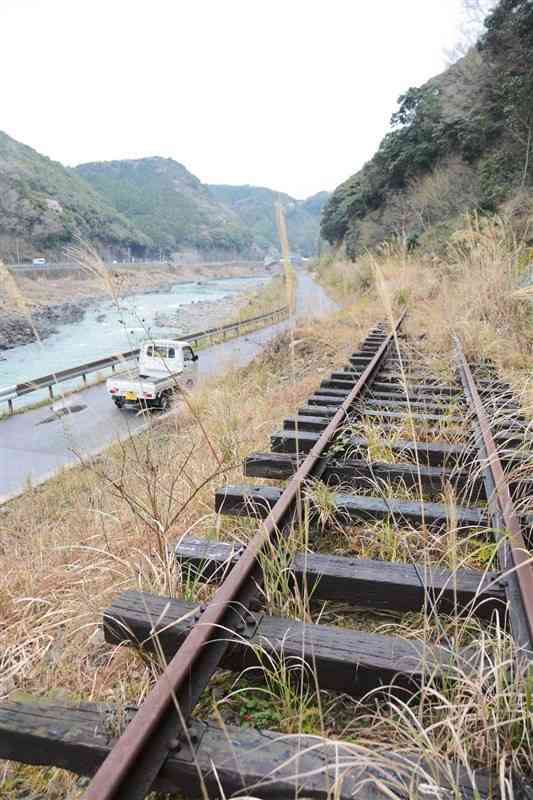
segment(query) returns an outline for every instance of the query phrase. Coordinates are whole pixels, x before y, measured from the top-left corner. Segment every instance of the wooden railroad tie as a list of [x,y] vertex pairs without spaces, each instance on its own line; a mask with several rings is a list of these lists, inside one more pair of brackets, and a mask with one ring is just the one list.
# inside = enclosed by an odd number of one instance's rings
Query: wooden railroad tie
[[[328,500],[328,513],[343,525],[358,524],[366,521],[389,520],[399,526],[403,525],[422,526],[430,528],[445,528],[453,517],[458,530],[465,534],[473,529],[487,527],[488,519],[485,509],[456,506],[451,508],[442,503],[407,501],[391,498],[339,493],[332,493]],[[226,486],[217,490],[215,496],[215,511],[227,515],[266,518],[284,490],[276,487],[241,484]],[[311,487],[308,496],[312,517],[317,516],[320,510],[313,498]]]
[[[362,559],[348,556],[336,556],[308,552],[296,554],[280,567],[309,599],[315,601],[335,601],[372,609],[402,612],[426,610],[430,615],[436,611],[444,613],[472,613],[489,620],[497,610],[502,620],[506,609],[505,593],[497,573],[470,569],[451,570],[427,564],[411,564]],[[241,550],[240,545],[187,537],[175,544],[174,552],[176,559],[192,580],[220,582],[238,560]],[[267,560],[276,559],[276,549],[266,555]]]
[[[453,664],[454,657],[447,648],[397,636],[389,636],[327,625],[319,625],[265,614],[258,616],[258,623],[248,637],[245,630],[234,634],[226,629],[219,634],[232,643],[221,663],[222,668],[238,672],[247,667],[257,667],[259,679],[262,669],[267,668],[271,657],[284,659],[290,665],[306,662],[320,688],[358,695],[383,686],[403,693],[407,690],[413,691],[421,684],[424,673],[436,670],[444,675]],[[161,652],[167,660],[173,657],[191,628],[198,603],[127,590],[121,594],[103,614],[105,640],[114,645],[123,644],[140,648],[158,658]],[[469,661],[465,658],[465,669]]]
[[[381,795],[376,788],[384,783],[394,785],[397,796],[411,798],[419,785],[428,787],[429,776],[437,794],[446,796],[451,788],[460,787],[461,796],[473,799],[472,778],[476,787],[475,796],[482,800],[494,797],[494,784],[484,770],[470,774],[457,764],[443,760],[438,767],[434,764],[425,765],[418,754],[411,756],[387,752],[370,758],[364,748],[336,740],[329,742],[314,736],[281,736],[279,732],[227,725],[222,730],[218,724],[193,720],[188,729],[189,741],[184,740],[167,758],[153,787],[156,791],[202,796],[205,790],[213,797],[219,796],[222,785],[226,795],[243,794],[269,799],[300,796],[323,798],[334,796],[338,800],[352,800],[355,796],[378,799]],[[111,750],[119,734],[136,713],[134,705],[123,708],[86,702],[5,702],[0,705],[0,758],[46,767],[53,766],[67,769],[79,775],[91,777]],[[369,785],[370,794],[361,795],[361,785]]]
[[[486,500],[484,483],[480,476],[470,474],[468,470],[428,466],[404,463],[391,463],[350,458],[337,458],[333,456],[326,460],[321,479],[330,486],[350,486],[366,490],[371,489],[375,491],[386,486],[414,489],[433,497],[442,495],[449,485],[461,496],[466,496],[470,500]],[[244,460],[244,476],[277,480],[291,478],[302,458],[292,453],[265,452],[267,453],[253,453]]]
[[[382,445],[394,455],[423,464],[433,466],[450,466],[458,464],[468,464],[474,458],[474,452],[472,448],[458,447],[453,444],[428,442],[416,442],[404,440],[395,440],[391,441],[383,440]],[[279,431],[271,435],[271,444],[273,452],[296,453],[294,452],[306,453],[310,451],[319,438],[320,434],[315,432],[301,431]],[[342,439],[343,449],[350,453],[367,454],[370,444],[366,438],[354,436],[347,436]]]

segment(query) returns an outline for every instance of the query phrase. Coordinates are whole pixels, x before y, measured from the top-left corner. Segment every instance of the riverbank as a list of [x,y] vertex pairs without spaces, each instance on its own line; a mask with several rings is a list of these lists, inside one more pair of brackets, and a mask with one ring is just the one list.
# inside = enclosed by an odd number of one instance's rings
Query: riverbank
[[[200,265],[163,267],[139,272],[118,268],[104,275],[95,270],[88,270],[84,273],[59,278],[37,277],[13,277],[4,269],[0,270],[0,351],[45,339],[57,332],[57,325],[80,322],[88,309],[113,298],[120,300],[133,295],[167,293],[177,284],[194,281],[202,285],[211,280],[228,278],[251,277],[263,278],[271,276],[271,272],[260,267],[254,268],[248,264]],[[193,303],[180,314],[180,326],[189,330],[191,326],[207,327],[218,324],[227,318],[234,301],[229,299],[215,302],[202,301]]]
[[[61,394],[66,391],[71,414],[58,417],[53,414],[53,403],[40,404],[22,414],[7,417],[0,421],[0,507],[8,498],[42,482],[47,477],[61,469],[104,450],[115,441],[119,441],[142,429],[146,422],[144,415],[119,412],[111,401],[104,385],[95,373],[96,381],[79,391],[70,393],[70,386],[65,383],[53,390],[58,402]],[[235,370],[250,363],[278,334],[286,330],[289,324],[286,319],[274,325],[255,328],[252,333],[210,345],[201,351],[198,364],[199,378],[203,380],[222,375],[228,369]],[[325,297],[322,289],[303,272],[299,277],[297,291],[297,319],[304,325],[313,309],[321,308]],[[311,359],[307,368],[314,374],[317,368],[316,362]],[[37,392],[30,396],[32,405],[39,399]],[[276,296],[278,305],[284,297]],[[42,359],[39,366],[46,367]],[[33,376],[28,372],[26,379]]]

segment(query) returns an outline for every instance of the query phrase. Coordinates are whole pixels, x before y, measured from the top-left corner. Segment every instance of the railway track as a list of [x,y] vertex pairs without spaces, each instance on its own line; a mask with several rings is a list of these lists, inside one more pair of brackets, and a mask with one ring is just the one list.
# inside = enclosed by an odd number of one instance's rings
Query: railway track
[[[336,798],[401,796],[488,797],[494,793],[498,777],[482,771],[475,773],[452,761],[428,762],[424,752],[391,751],[374,758],[371,751],[352,743],[299,734],[290,736],[204,721],[191,715],[215,672],[221,667],[238,675],[245,668],[261,668],[265,658],[298,665],[299,678],[311,681],[320,690],[359,697],[368,692],[397,695],[405,702],[419,693],[428,672],[450,678],[459,660],[462,669],[476,669],[475,655],[466,647],[458,651],[444,635],[427,641],[328,624],[264,613],[265,574],[282,552],[290,559],[280,571],[287,577],[287,589],[309,605],[341,602],[361,611],[422,612],[435,621],[438,614],[471,615],[487,626],[497,618],[517,642],[516,660],[527,666],[533,653],[533,576],[527,544],[533,522],[526,503],[533,490],[523,464],[529,429],[509,386],[500,381],[491,363],[469,364],[456,341],[456,377],[446,383],[418,367],[411,344],[401,334],[403,314],[391,328],[383,323],[372,330],[343,370],[334,372],[271,439],[271,452],[253,453],[245,460],[244,473],[251,479],[269,479],[271,483],[224,486],[215,495],[217,513],[254,519],[257,527],[246,545],[188,538],[176,543],[174,556],[197,584],[205,582],[218,586],[206,604],[129,591],[116,598],[103,616],[107,642],[140,647],[167,665],[150,694],[138,708],[111,708],[83,702],[73,706],[38,701],[0,704],[0,757],[38,765],[55,765],[92,778],[84,796],[88,800],[144,798],[152,788],[209,797],[231,796]],[[313,533],[324,527],[324,518],[339,538],[347,528],[380,522],[400,541],[402,528],[408,527],[407,556],[394,561],[333,554],[313,545]],[[449,535],[494,545],[495,560],[487,570],[417,560],[416,538],[435,543],[436,552]],[[309,547],[284,546],[295,531],[307,531]],[[271,484],[288,480],[285,488]]]

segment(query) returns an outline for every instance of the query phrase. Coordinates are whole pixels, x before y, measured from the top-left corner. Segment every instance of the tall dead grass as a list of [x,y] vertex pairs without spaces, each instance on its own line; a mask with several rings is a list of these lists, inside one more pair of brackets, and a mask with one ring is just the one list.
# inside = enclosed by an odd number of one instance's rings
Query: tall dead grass
[[334,292],[357,304],[383,302],[384,296],[395,313],[407,306],[410,313],[404,330],[417,335],[422,331],[426,337],[425,352],[438,356],[451,354],[453,333],[459,335],[468,356],[493,358],[500,369],[523,369],[528,366],[533,346],[532,309],[529,289],[519,287],[528,274],[529,252],[523,241],[517,241],[513,229],[503,218],[486,219],[475,215],[467,217],[463,228],[456,232],[445,258],[428,258],[408,250],[401,241],[382,247],[379,252],[366,254],[355,263],[329,258],[317,271]]
[[[9,504],[0,516],[0,608],[3,624],[0,634],[0,691],[2,698],[31,694],[43,697],[66,697],[105,702],[140,702],[153,681],[153,667],[140,658],[105,645],[101,631],[102,612],[118,592],[135,588],[178,597],[208,598],[209,588],[189,584],[169,554],[168,545],[187,534],[246,541],[252,528],[246,521],[236,524],[215,515],[212,495],[225,480],[242,481],[242,458],[252,450],[260,448],[283,414],[292,412],[312,390],[317,380],[331,367],[332,353],[338,354],[363,333],[366,319],[347,326],[345,320],[333,320],[326,330],[320,323],[296,326],[293,344],[287,335],[277,340],[254,364],[205,383],[181,413],[159,420],[155,416],[146,432],[117,443],[93,461],[82,462],[79,468],[68,470]],[[14,765],[0,774],[0,795],[16,799],[31,788],[45,797],[76,796],[75,780],[65,772],[55,777],[48,794],[48,772]],[[289,358],[292,351],[296,377]]]
[[[117,703],[138,702],[149,692],[157,666],[104,643],[100,628],[102,611],[118,592],[129,587],[200,600],[210,597],[210,584],[192,583],[168,554],[174,540],[190,534],[245,544],[254,529],[254,522],[229,520],[213,513],[213,490],[225,481],[242,482],[241,457],[264,445],[285,414],[294,412],[336,362],[340,365],[371,324],[409,306],[410,355],[427,374],[453,378],[452,333],[459,333],[472,357],[491,355],[499,365],[521,377],[531,345],[528,298],[518,291],[520,248],[502,224],[473,219],[457,238],[448,260],[428,263],[397,246],[363,258],[356,266],[329,261],[326,278],[350,302],[342,315],[296,328],[291,335],[277,340],[253,365],[206,384],[183,414],[169,417],[136,438],[114,446],[96,462],[65,473],[10,505],[8,513],[0,517],[0,606],[5,624],[0,636],[2,694],[9,697],[20,691]],[[456,570],[472,564],[488,571],[494,567],[494,546],[486,553],[481,533],[466,536],[457,527],[453,492],[442,498],[449,506],[449,526],[441,536],[394,521],[348,529],[334,521],[332,491],[318,484],[309,491],[318,525],[306,514],[284,545],[280,540],[265,569],[265,602],[268,610],[316,622],[331,618],[338,624],[397,634],[450,648],[450,668],[445,676],[429,667],[419,692],[402,702],[382,689],[356,701],[330,697],[312,684],[309,690],[292,684],[291,665],[265,654],[261,672],[245,690],[229,684],[219,699],[203,701],[202,711],[224,718],[224,710],[248,695],[247,712],[266,695],[268,706],[260,705],[262,716],[281,708],[280,730],[351,739],[357,745],[342,768],[370,763],[387,767],[391,748],[408,758],[423,753],[426,793],[439,796],[443,762],[461,767],[476,785],[474,771],[482,766],[496,775],[502,795],[512,798],[515,773],[528,773],[533,758],[530,672],[517,662],[514,642],[501,627],[479,622],[473,613],[447,617],[436,613],[431,602],[417,614],[373,618],[368,611],[327,607],[291,589],[290,562],[295,549],[327,549],[359,556],[418,563],[424,572],[436,565]],[[79,792],[67,773],[56,773],[52,791],[41,771],[12,766],[0,778],[0,787],[8,798],[18,798],[30,787],[49,799]],[[408,414],[406,431],[416,440],[419,430]],[[450,768],[451,794],[460,796],[455,772]],[[376,482],[375,495],[389,497],[389,488]],[[407,363],[401,377],[406,386],[410,379]],[[383,794],[396,798],[395,788],[388,786]],[[425,499],[416,486],[409,496]],[[336,770],[336,763],[325,763],[324,770]]]

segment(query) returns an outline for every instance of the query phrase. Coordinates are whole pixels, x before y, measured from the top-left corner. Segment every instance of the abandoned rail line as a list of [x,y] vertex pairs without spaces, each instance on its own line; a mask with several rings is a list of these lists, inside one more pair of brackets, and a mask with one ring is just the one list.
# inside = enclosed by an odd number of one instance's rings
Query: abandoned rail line
[[[533,656],[533,574],[527,544],[533,521],[522,509],[533,487],[520,469],[529,427],[509,386],[500,381],[491,362],[469,364],[456,341],[456,379],[446,382],[419,369],[402,331],[403,314],[392,325],[380,324],[371,331],[344,369],[333,372],[281,430],[272,435],[271,452],[253,453],[244,462],[244,474],[252,479],[289,480],[285,488],[256,483],[221,487],[214,496],[217,513],[257,519],[257,529],[246,545],[187,538],[176,543],[172,556],[197,580],[220,584],[207,604],[130,591],[122,593],[104,613],[103,626],[108,643],[140,647],[169,661],[151,692],[138,708],[112,709],[92,703],[0,703],[0,757],[37,765],[55,765],[91,778],[85,800],[143,799],[152,788],[215,797],[241,792],[258,797],[385,798],[389,783],[397,796],[438,796],[453,788],[456,797],[490,797],[498,777],[443,762],[437,773],[426,765],[423,753],[388,753],[386,770],[363,758],[354,743],[215,724],[190,716],[218,667],[237,672],[260,663],[259,648],[281,659],[298,659],[311,670],[318,688],[359,696],[368,691],[400,693],[403,699],[418,692],[428,669],[447,673],[453,660],[476,658],[470,651],[452,654],[446,640],[433,643],[263,614],[264,561],[273,558],[292,527],[317,516],[316,486],[328,487],[328,513],[338,529],[367,521],[392,520],[394,531],[407,524],[422,535],[453,527],[455,535],[478,530],[497,546],[497,563],[489,570],[357,558],[310,551],[295,552],[288,567],[292,587],[318,601],[341,601],[361,609],[465,613],[509,627],[518,646],[516,658],[528,663]],[[386,443],[387,458],[374,446],[373,431]]]

